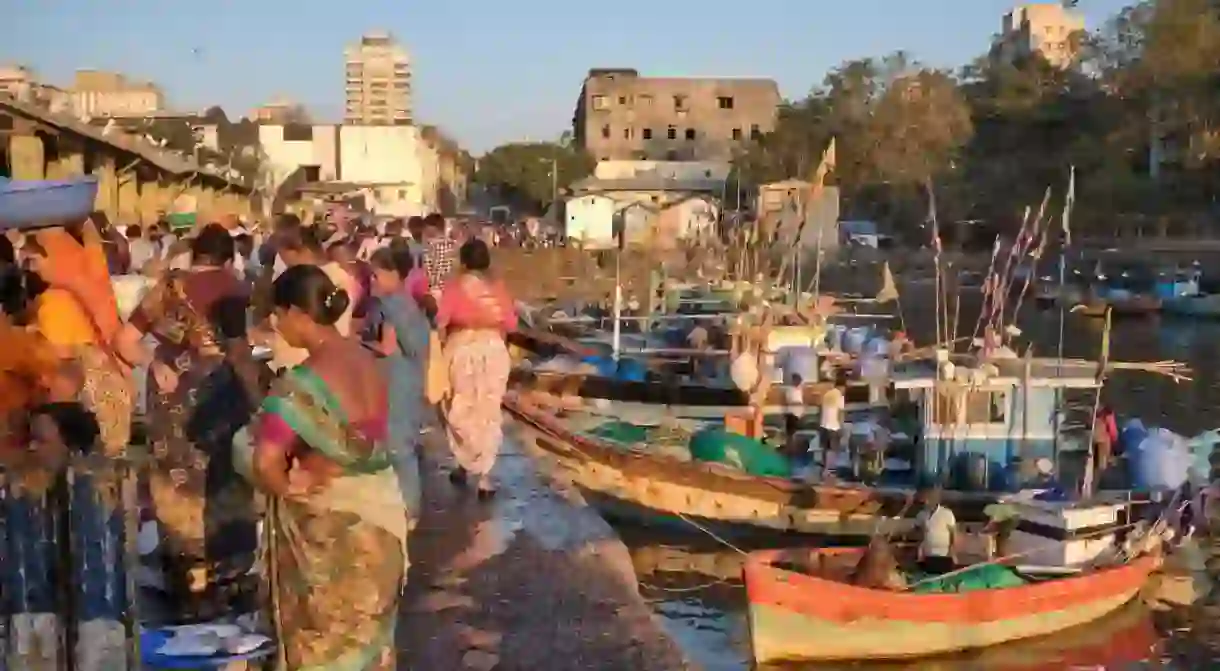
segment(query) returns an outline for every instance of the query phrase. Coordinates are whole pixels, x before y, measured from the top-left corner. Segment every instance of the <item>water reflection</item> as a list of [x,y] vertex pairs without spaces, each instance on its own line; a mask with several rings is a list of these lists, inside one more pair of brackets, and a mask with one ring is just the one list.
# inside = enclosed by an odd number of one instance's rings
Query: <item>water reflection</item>
[[[1051,636],[995,647],[960,656],[896,663],[863,663],[786,665],[759,667],[771,671],[825,671],[836,669],[875,671],[902,669],[921,671],[1055,671],[1066,669],[1198,669],[1188,628],[1164,636],[1165,616],[1153,613],[1144,603],[1138,601],[1101,620]],[[709,671],[741,671],[751,668],[746,618],[746,596],[740,580],[741,555],[730,551],[717,552],[657,544],[642,544],[639,537],[631,538],[633,563],[640,580],[641,593],[652,603],[668,633],[673,636],[696,664]]]

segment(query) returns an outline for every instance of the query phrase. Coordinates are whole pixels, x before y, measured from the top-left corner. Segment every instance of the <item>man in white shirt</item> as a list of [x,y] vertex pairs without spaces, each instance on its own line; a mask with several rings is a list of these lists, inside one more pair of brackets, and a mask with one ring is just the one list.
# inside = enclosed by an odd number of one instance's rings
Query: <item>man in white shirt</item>
[[934,575],[941,575],[955,570],[954,550],[956,542],[956,518],[952,511],[941,504],[941,493],[939,486],[925,491],[922,495],[924,508],[916,520],[922,536],[919,551],[920,568],[926,573]]
[[125,234],[127,235],[130,261],[130,273],[137,274],[141,272],[146,264],[159,255],[155,245],[146,236],[143,227],[134,224],[127,227]]
[[842,428],[842,417],[845,407],[845,398],[842,390],[837,386],[833,386],[823,394],[820,403],[819,430],[819,438],[822,450],[823,468],[823,477],[829,477],[833,469],[833,465],[840,447],[840,436]]

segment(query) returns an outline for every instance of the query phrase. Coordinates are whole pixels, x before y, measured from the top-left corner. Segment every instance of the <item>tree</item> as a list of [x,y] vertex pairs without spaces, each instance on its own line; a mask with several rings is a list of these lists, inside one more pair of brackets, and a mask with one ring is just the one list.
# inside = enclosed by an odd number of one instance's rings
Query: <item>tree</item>
[[837,163],[834,177],[852,214],[911,217],[922,201],[922,184],[952,169],[957,155],[970,138],[972,130],[970,111],[951,75],[924,67],[904,53],[898,52],[881,59],[862,59],[847,62],[826,75],[822,85],[803,99],[781,105],[775,130],[749,146],[734,161],[744,178],[755,184],[787,178],[808,178],[832,136],[837,140]]
[[595,163],[588,154],[570,145],[546,142],[512,143],[499,146],[477,159],[473,181],[497,192],[503,197],[518,202],[523,206],[537,212],[544,211],[554,199],[556,189],[563,189],[591,174]]

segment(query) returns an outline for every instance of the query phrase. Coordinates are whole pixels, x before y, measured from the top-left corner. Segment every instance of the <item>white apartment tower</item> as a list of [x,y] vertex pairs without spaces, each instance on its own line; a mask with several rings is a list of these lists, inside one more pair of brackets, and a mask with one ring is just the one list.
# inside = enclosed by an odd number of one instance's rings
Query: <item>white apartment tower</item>
[[1053,2],[1020,5],[1004,15],[995,53],[1005,61],[1037,53],[1052,65],[1061,69],[1071,65],[1077,55],[1073,35],[1085,29],[1083,16],[1057,2]]
[[411,67],[408,54],[389,33],[378,32],[363,35],[358,43],[348,46],[345,50],[346,72],[346,100],[344,123],[366,125],[408,125],[412,123]]

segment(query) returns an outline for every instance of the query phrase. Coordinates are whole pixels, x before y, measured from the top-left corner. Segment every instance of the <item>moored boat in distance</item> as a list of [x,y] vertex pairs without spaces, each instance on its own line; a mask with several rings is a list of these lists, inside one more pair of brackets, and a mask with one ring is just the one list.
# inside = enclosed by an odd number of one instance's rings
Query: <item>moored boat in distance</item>
[[897,661],[979,649],[1015,641],[1048,635],[1103,618],[1133,601],[1161,561],[1158,555],[1144,555],[1124,564],[1049,580],[1032,580],[1018,586],[951,593],[920,593],[864,588],[845,582],[865,550],[858,548],[825,548],[813,550],[771,550],[751,553],[745,564],[744,575],[749,606],[749,631],[753,655],[759,663],[862,660]]

